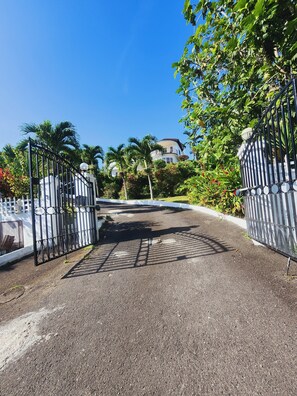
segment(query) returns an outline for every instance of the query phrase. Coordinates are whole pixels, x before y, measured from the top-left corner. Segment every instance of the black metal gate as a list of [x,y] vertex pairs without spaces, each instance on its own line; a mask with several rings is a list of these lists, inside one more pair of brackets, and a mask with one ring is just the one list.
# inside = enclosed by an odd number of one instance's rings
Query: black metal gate
[[297,103],[296,80],[292,79],[278,94],[266,110],[258,124],[253,130],[251,137],[247,140],[240,156],[243,187],[246,217],[248,233],[252,238],[271,247],[292,258],[297,258],[296,210],[297,204],[297,182],[296,178],[297,172]]
[[77,171],[71,164],[61,157],[40,145],[30,142],[28,147],[29,151],[30,190],[32,214],[32,225],[34,256],[35,265],[41,264],[96,242],[97,238],[96,227],[96,214],[94,188],[93,184],[82,173]]

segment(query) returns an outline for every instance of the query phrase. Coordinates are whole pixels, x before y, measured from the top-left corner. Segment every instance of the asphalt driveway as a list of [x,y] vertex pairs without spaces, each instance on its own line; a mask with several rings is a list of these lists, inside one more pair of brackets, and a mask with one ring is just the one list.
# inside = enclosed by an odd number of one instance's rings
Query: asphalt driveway
[[[297,327],[297,282],[295,276],[285,277],[286,258],[263,247],[255,247],[243,230],[225,221],[192,211],[107,204],[102,204],[102,213],[108,214],[111,218],[99,244],[80,261],[78,257],[47,264],[49,271],[44,267],[35,271],[34,288],[29,276],[23,283],[24,293],[18,298],[0,305],[1,322],[0,331],[0,395],[270,395],[297,395],[296,345]],[[0,285],[13,275],[14,268],[8,273],[0,271]],[[297,265],[292,263],[291,274],[297,273]],[[37,271],[42,271],[39,279]]]

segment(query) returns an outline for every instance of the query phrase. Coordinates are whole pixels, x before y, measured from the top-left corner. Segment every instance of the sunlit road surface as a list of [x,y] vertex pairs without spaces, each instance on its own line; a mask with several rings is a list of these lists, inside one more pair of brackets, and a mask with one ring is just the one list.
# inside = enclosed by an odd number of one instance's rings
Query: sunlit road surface
[[[107,204],[102,204],[102,214],[108,214],[111,218],[99,244],[84,260],[76,264],[60,264],[59,270],[62,276],[53,275],[45,286],[27,291],[20,298],[0,306],[5,318],[0,327],[0,395],[254,395],[297,395],[297,363],[296,359],[297,319],[296,311],[297,293],[297,282],[294,276],[285,276],[286,258],[263,247],[255,247],[243,230],[225,221],[192,211]],[[297,264],[292,264],[291,275],[297,274]]]

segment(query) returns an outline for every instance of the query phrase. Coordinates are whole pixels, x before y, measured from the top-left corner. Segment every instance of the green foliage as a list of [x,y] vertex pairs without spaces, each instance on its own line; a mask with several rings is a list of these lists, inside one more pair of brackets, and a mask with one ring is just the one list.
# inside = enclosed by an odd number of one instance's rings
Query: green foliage
[[176,195],[181,192],[186,193],[185,181],[196,173],[196,164],[191,161],[185,161],[183,162],[179,162],[175,164],[171,163],[166,165],[162,168],[158,168],[154,170],[154,190],[156,195],[160,197],[167,197]]
[[173,65],[180,78],[180,87],[178,91],[183,97],[182,107],[186,112],[182,120],[190,148],[199,164],[200,173],[186,184],[190,190],[193,201],[203,205],[209,205],[225,212],[240,214],[241,210],[239,198],[233,196],[232,191],[241,184],[238,169],[236,153],[241,143],[241,131],[248,126],[253,127],[271,99],[290,76],[297,73],[297,34],[296,5],[294,0],[221,0],[207,1],[203,0],[196,2],[185,0],[183,11],[186,21],[194,26],[193,34],[189,37],[180,60]]
[[40,124],[23,124],[22,130],[24,134],[29,134],[33,135],[33,138],[36,143],[41,144],[57,154],[66,156],[66,157],[71,159],[75,158],[74,153],[75,150],[79,150],[79,146],[78,137],[74,126],[71,122],[65,121],[58,124],[54,126],[52,126],[51,122],[47,120]]
[[152,160],[151,153],[156,150],[163,151],[163,147],[157,143],[157,138],[149,134],[142,139],[141,140],[133,137],[129,139],[129,151],[131,158],[135,163],[138,166],[142,167],[147,176],[150,194],[150,198],[153,199],[153,190],[151,178],[152,165],[153,161]]
[[180,93],[185,97],[182,106],[186,113],[184,120],[187,135],[196,155],[200,156],[199,141],[207,139],[211,146],[214,139],[227,138],[228,153],[224,148],[226,142],[222,142],[221,146],[217,145],[217,151],[222,151],[221,156],[222,163],[228,162],[228,158],[223,157],[225,152],[234,157],[238,146],[241,142],[240,131],[246,126],[255,124],[270,97],[275,95],[280,86],[291,74],[296,73],[296,28],[296,7],[293,0],[285,0],[281,3],[277,0],[245,0],[233,1],[229,0],[201,1],[195,6],[187,0],[184,7],[184,13],[186,20],[195,26],[195,32],[188,40],[182,57],[174,66],[180,77]]
[[83,148],[81,150],[81,159],[84,163],[85,161],[89,166],[94,167],[95,171],[97,170],[99,165],[98,160],[102,160],[103,162],[104,157],[104,153],[102,147],[98,145],[94,146],[85,144],[83,144]]
[[164,160],[160,159],[156,160],[155,160],[153,164],[154,169],[162,169],[166,167],[166,162]]
[[220,166],[211,170],[200,170],[197,176],[192,177],[185,182],[188,189],[188,195],[191,203],[214,208],[214,209],[224,213],[240,216],[243,216],[242,198],[236,196],[234,191],[236,187],[240,186],[241,181],[238,163],[231,167],[226,167]]
[[[3,180],[1,193],[5,196],[12,195],[16,197],[21,197],[29,194],[29,185],[30,185],[28,169],[28,160],[27,151],[24,151],[17,148],[14,148],[10,145],[6,145],[3,149],[1,156],[1,161],[4,166],[3,167],[2,178]],[[9,190],[7,189],[7,185],[9,186]]]
[[[141,171],[136,174],[130,173],[127,177],[127,188],[129,192],[129,198],[132,199],[139,199],[148,198],[150,195],[148,186],[147,181],[147,175],[142,171]],[[123,198],[123,192],[122,190],[121,195]]]
[[101,196],[108,199],[119,199],[120,195],[120,193],[123,183],[121,178],[119,177],[111,177],[108,175],[101,173],[99,177],[99,194],[100,198]]
[[128,200],[128,193],[126,183],[126,178],[127,172],[131,167],[129,153],[127,149],[124,144],[120,144],[117,148],[109,147],[105,157],[107,171],[111,172],[115,168],[117,169],[118,175],[122,178],[124,194],[124,198]]

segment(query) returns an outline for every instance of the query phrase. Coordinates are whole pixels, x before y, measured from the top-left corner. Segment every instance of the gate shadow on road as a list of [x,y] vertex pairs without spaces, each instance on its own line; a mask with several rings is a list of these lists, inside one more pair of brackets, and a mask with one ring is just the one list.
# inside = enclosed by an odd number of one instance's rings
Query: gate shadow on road
[[184,227],[178,227],[156,230],[152,230],[151,226],[157,226],[148,222],[129,222],[125,223],[117,223],[111,226],[107,231],[104,240],[98,245],[82,260],[73,267],[62,279],[70,278],[98,273],[128,269],[142,268],[149,265],[159,265],[179,262],[186,260],[223,253],[234,249],[222,241],[210,236],[195,232],[198,226]]

